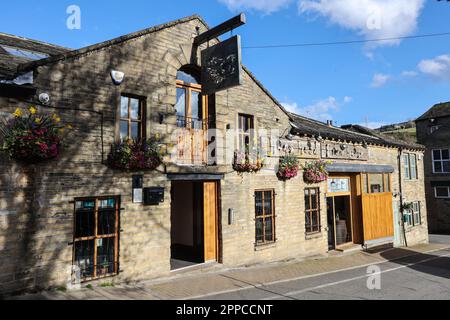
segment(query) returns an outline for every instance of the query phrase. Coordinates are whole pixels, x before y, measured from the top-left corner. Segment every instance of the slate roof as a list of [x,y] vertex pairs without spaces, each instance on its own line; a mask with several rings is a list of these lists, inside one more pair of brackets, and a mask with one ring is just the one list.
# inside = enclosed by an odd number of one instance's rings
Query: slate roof
[[424,114],[415,121],[421,121],[430,119],[434,118],[445,117],[450,116],[450,100],[449,102],[441,103],[435,105],[431,108]]
[[32,52],[49,55],[50,56],[56,56],[62,53],[70,51],[70,49],[43,42],[25,38],[0,32],[0,79],[13,79],[17,73],[18,66],[32,61],[32,59],[16,56],[6,51],[1,45],[25,50]]
[[379,133],[374,130],[357,125],[348,125],[341,128],[330,126],[322,122],[304,117],[293,113],[288,113],[293,123],[292,133],[300,136],[304,135],[317,137],[320,136],[323,138],[338,140],[384,146],[423,150],[425,147],[421,145],[407,143]]

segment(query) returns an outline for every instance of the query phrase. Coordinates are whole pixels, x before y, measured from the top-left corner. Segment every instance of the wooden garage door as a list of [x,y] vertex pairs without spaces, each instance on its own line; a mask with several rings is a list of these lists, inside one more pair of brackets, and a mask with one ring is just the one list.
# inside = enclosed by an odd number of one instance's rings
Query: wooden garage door
[[363,175],[363,186],[365,186],[362,196],[362,209],[364,237],[365,241],[380,239],[394,236],[394,225],[392,201],[393,197],[392,192],[390,192],[391,178],[389,174],[370,174],[368,175]]
[[366,241],[390,237],[394,237],[394,230],[392,200],[392,194],[388,193],[378,194],[363,195],[362,200],[363,214],[364,240]]

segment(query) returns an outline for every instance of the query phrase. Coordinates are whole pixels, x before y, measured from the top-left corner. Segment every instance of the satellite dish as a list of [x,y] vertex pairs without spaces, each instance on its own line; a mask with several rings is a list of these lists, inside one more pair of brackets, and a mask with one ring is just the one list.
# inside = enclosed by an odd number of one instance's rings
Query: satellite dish
[[111,73],[111,77],[115,85],[119,85],[123,82],[125,77],[125,73],[118,71],[112,70]]
[[48,93],[41,93],[39,96],[39,101],[43,104],[48,104],[50,101],[50,97]]

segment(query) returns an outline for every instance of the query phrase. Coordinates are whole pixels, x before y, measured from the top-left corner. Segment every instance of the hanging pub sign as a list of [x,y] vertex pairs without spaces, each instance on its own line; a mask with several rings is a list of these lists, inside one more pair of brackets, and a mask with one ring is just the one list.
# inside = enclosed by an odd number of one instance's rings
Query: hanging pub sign
[[239,35],[238,35],[231,38],[206,49],[202,51],[202,72],[203,94],[212,94],[216,92],[240,85],[242,84],[242,71],[241,40]]

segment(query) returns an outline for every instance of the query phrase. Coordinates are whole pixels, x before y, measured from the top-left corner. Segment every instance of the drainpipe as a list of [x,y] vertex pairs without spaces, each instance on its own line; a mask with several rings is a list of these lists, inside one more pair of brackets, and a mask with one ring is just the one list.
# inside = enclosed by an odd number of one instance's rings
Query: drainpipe
[[402,154],[403,148],[400,147],[398,150],[398,166],[399,186],[400,207],[401,223],[401,224],[403,232],[405,247],[408,247],[406,235],[406,230],[404,220],[403,198],[403,194],[402,177],[401,173],[402,167]]

